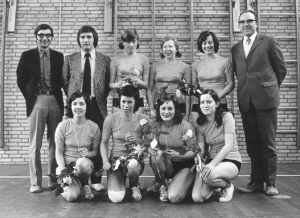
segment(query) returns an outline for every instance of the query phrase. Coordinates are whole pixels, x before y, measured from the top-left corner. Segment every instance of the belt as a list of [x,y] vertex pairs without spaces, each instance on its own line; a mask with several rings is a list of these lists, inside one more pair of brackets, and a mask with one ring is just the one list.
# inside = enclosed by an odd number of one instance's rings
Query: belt
[[52,95],[55,93],[53,91],[47,90],[40,90],[39,93],[39,95]]

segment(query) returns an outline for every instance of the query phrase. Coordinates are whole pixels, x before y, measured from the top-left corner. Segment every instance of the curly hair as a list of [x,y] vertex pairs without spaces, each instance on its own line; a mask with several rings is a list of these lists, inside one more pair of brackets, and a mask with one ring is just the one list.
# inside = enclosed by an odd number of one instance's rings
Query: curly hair
[[90,119],[93,117],[93,113],[92,104],[90,99],[88,95],[87,94],[82,92],[78,90],[79,91],[74,92],[69,98],[67,102],[66,111],[66,116],[70,118],[73,118],[74,114],[73,116],[72,107],[72,103],[75,99],[83,97],[85,101],[86,105],[86,113],[85,115],[86,119]]
[[169,101],[173,102],[175,109],[174,119],[174,123],[175,125],[180,124],[183,118],[182,114],[180,112],[180,108],[179,104],[174,95],[168,95],[168,94],[159,99],[158,99],[156,107],[156,120],[159,124],[160,123],[163,121],[160,115],[160,108],[165,102]]

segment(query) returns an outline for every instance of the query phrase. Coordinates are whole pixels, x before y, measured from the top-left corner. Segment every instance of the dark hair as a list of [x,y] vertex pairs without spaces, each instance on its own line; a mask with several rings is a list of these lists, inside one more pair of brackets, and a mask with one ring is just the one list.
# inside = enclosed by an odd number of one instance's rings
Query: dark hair
[[[176,50],[175,57],[178,58],[182,57],[182,55],[180,51],[179,52],[179,47],[177,39],[173,38],[169,36],[166,36],[166,38],[165,36],[161,42],[161,51],[163,50],[163,45],[168,41],[172,40],[174,43]],[[160,51],[160,55],[161,59],[165,58],[164,54],[161,52]]]
[[119,43],[119,47],[120,49],[124,49],[124,46],[122,42],[129,42],[127,43],[132,42],[136,40],[137,41],[137,45],[136,49],[139,49],[139,36],[136,30],[132,28],[131,28],[124,30],[123,34],[121,36],[121,40],[123,41]]
[[219,49],[219,42],[217,37],[216,34],[209,30],[205,31],[203,31],[199,36],[197,42],[197,47],[200,52],[204,53],[203,49],[202,48],[202,44],[209,36],[213,36],[212,37],[214,44],[214,52],[217,53]]
[[84,33],[89,33],[91,32],[93,34],[94,42],[93,44],[95,48],[97,47],[98,43],[98,35],[94,28],[88,25],[84,25],[86,26],[82,26],[79,30],[77,34],[77,41],[79,46],[81,47],[79,39],[81,34]]
[[[217,124],[217,127],[220,127],[222,124],[223,115],[223,111],[219,104],[219,106],[216,109],[215,116],[215,120]],[[213,99],[216,103],[220,103],[219,98],[216,92],[212,89],[208,89],[204,90],[200,96],[199,102],[200,100],[201,102],[201,96],[205,94],[209,94]],[[198,108],[198,112],[199,116],[196,121],[199,126],[203,125],[207,122],[207,118],[206,115],[204,115],[200,108]],[[200,106],[200,102],[199,103]]]
[[183,118],[182,114],[180,112],[180,107],[178,102],[175,96],[173,95],[169,95],[167,94],[157,101],[156,110],[156,121],[160,123],[163,121],[160,115],[160,106],[161,106],[167,101],[172,101],[174,105],[175,109],[174,119],[174,123],[175,125],[180,124]]
[[239,16],[238,21],[239,21],[242,14],[249,13],[253,14],[256,21],[257,22],[258,22],[256,14],[253,10],[246,10],[242,12],[241,12]]
[[88,95],[87,94],[82,92],[78,90],[72,94],[71,95],[68,100],[66,108],[66,116],[70,118],[73,118],[72,105],[72,103],[75,99],[83,97],[85,101],[86,105],[86,113],[85,115],[86,119],[91,119],[93,116],[92,104],[90,99]]
[[53,30],[52,27],[51,27],[47,24],[42,24],[38,26],[37,26],[35,30],[34,29],[34,34],[37,39],[37,35],[40,30],[45,30],[50,29],[52,37],[54,36]]
[[121,105],[121,96],[132,97],[133,97],[135,101],[134,112],[138,111],[139,107],[140,107],[139,104],[140,97],[139,93],[139,89],[135,87],[132,85],[127,85],[123,87],[122,87],[119,93],[120,107]]

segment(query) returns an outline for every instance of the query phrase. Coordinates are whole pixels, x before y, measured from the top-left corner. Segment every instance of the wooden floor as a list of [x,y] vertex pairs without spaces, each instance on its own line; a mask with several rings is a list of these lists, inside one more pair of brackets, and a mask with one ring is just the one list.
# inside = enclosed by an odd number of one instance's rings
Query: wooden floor
[[[242,194],[237,191],[237,187],[248,183],[249,177],[249,164],[243,164],[241,172],[238,178],[233,183],[236,189],[232,202],[226,203],[218,203],[218,194],[214,194],[211,199],[204,203],[200,204],[193,203],[189,195],[181,204],[172,204],[168,202],[160,202],[157,195],[143,193],[143,200],[139,202],[133,202],[128,191],[123,202],[117,204],[111,203],[107,196],[107,192],[98,193],[94,192],[95,196],[94,200],[86,200],[82,198],[75,202],[71,203],[65,201],[61,196],[55,197],[53,192],[47,188],[41,193],[33,194],[29,192],[30,184],[28,174],[28,165],[0,165],[0,217],[31,217],[44,217],[48,218],[57,217],[101,217],[119,218],[117,217],[131,218],[140,217],[145,218],[152,217],[171,218],[216,217],[286,217],[300,217],[300,169],[299,164],[279,164],[277,181],[276,185],[280,193],[279,198],[271,197],[261,193]],[[148,164],[141,178],[141,182],[143,186],[148,187],[153,179],[153,175]],[[45,176],[42,183],[46,187],[47,181]],[[43,166],[44,175],[46,176],[46,166]],[[105,176],[102,183],[106,184]]]

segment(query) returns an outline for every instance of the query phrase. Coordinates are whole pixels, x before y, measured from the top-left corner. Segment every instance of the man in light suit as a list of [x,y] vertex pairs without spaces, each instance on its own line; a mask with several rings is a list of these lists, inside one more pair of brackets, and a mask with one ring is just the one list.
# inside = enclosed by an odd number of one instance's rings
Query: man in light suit
[[[98,125],[102,133],[103,122],[107,114],[107,98],[110,90],[108,86],[109,82],[109,74],[110,58],[101,53],[96,51],[95,49],[98,43],[98,35],[94,28],[90,26],[82,26],[77,33],[77,41],[82,51],[66,56],[63,68],[63,75],[64,89],[68,97],[77,90],[81,90],[89,95],[91,99],[93,108],[93,121],[98,124]],[[91,176],[92,188],[98,191],[105,190],[105,187],[101,183],[101,176],[97,178],[94,174]],[[98,153],[96,158],[92,160],[95,168],[95,173],[102,168],[102,160],[100,154],[100,148],[98,148],[99,153]]]
[[277,159],[275,138],[277,125],[277,108],[280,102],[279,97],[279,88],[287,73],[285,63],[282,52],[277,42],[274,38],[261,35],[257,33],[257,21],[254,11],[245,11],[240,14],[239,21],[239,26],[244,36],[240,42],[233,46],[231,50],[233,66],[238,80],[237,92],[239,109],[240,109],[246,139],[247,151],[251,161],[251,175],[250,182],[245,188],[238,188],[243,192],[250,192],[263,191],[264,183],[266,183],[266,188],[265,193],[268,195],[274,195],[278,194],[278,190],[275,185],[277,170]]
[[[35,29],[34,33],[38,47],[34,49],[29,50],[22,53],[17,69],[17,80],[18,86],[22,93],[26,101],[27,113],[29,124],[29,144],[30,148],[29,155],[29,164],[31,184],[30,192],[37,193],[42,191],[42,174],[41,157],[40,153],[45,126],[47,123],[47,138],[49,143],[48,160],[48,174],[54,174],[57,166],[55,158],[55,145],[54,136],[57,125],[61,122],[63,113],[63,100],[61,88],[62,88],[62,68],[64,59],[63,54],[54,50],[50,49],[50,45],[53,39],[53,30],[48,24],[41,24]],[[53,181],[49,181],[47,186],[54,186]]]

